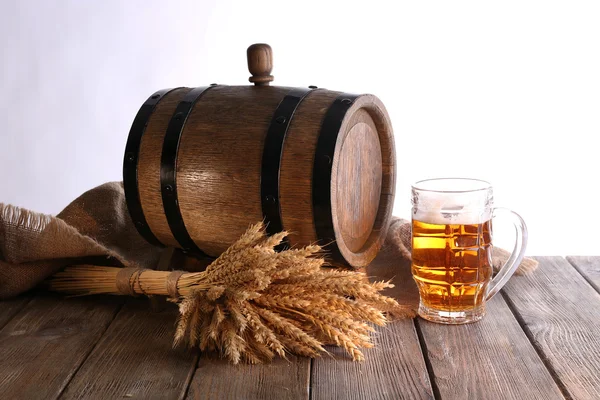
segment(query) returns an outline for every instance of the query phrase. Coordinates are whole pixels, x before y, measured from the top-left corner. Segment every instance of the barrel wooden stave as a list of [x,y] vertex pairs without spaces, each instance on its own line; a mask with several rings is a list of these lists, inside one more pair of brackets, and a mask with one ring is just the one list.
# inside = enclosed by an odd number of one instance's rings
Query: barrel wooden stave
[[244,233],[249,225],[263,219],[260,192],[261,164],[266,134],[274,112],[279,103],[290,89],[285,87],[217,86],[207,91],[195,106],[186,123],[181,139],[177,162],[177,190],[182,217],[189,233],[200,249],[212,256],[217,256]]
[[291,245],[302,246],[314,243],[318,240],[314,222],[312,191],[314,156],[321,127],[322,121],[330,105],[342,93],[325,90],[315,90],[306,97],[298,107],[290,124],[284,145],[280,168],[280,208],[284,229],[290,233],[289,238]]

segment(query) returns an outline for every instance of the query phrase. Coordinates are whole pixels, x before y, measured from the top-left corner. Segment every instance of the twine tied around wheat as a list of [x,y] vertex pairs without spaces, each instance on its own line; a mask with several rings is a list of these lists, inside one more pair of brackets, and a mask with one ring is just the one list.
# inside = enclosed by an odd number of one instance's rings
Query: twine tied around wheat
[[150,271],[157,272],[157,279],[165,281],[165,290],[159,293],[154,292],[153,294],[166,295],[170,298],[176,300],[182,295],[179,291],[178,288],[179,279],[187,273],[185,271],[177,270],[169,272],[157,271],[141,268],[130,268],[124,268],[118,271],[115,278],[115,282],[116,288],[120,294],[132,296],[141,295],[151,295],[144,288],[141,283],[141,275]]

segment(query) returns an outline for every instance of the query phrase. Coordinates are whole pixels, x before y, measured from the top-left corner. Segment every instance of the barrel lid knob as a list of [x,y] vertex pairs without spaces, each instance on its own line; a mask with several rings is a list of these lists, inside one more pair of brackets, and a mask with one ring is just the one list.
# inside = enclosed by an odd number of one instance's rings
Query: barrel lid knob
[[248,80],[258,86],[268,86],[269,84],[274,78],[271,74],[273,63],[272,48],[267,44],[257,43],[259,44],[254,44],[248,47],[247,52],[248,69],[252,75]]

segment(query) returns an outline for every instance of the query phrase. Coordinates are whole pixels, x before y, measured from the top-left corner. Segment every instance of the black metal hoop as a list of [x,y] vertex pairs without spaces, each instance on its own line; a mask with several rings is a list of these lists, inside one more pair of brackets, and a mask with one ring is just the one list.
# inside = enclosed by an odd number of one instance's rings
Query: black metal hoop
[[281,217],[279,185],[280,167],[283,147],[289,126],[296,110],[305,97],[314,89],[312,88],[297,88],[291,90],[281,101],[274,113],[266,135],[262,159],[261,172],[261,200],[263,216],[266,224],[266,231],[270,236],[283,230],[282,218]]
[[138,111],[131,127],[126,145],[123,166],[123,184],[128,210],[135,227],[143,238],[150,243],[157,246],[164,246],[153,233],[150,229],[142,209],[138,188],[138,164],[139,152],[141,141],[147,126],[148,120],[155,110],[156,106],[165,95],[175,89],[164,89],[156,92],[147,99]]
[[200,257],[208,257],[202,250],[198,248],[186,229],[181,213],[178,200],[176,177],[177,154],[182,133],[188,117],[195,104],[204,93],[214,85],[199,87],[190,90],[178,104],[168,125],[163,144],[161,159],[160,177],[162,201],[166,218],[173,236],[180,245],[184,251]]
[[323,120],[315,152],[313,168],[312,193],[314,223],[318,240],[323,245],[327,245],[332,257],[340,261],[344,260],[336,243],[331,206],[331,182],[332,168],[336,144],[340,128],[346,113],[359,95],[344,93],[335,99],[327,111]]

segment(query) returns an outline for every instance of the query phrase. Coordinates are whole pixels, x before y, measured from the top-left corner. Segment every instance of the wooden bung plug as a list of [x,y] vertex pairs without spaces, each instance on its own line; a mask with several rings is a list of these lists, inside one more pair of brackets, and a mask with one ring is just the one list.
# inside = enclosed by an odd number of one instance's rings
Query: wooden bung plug
[[248,226],[262,220],[266,223],[270,234],[283,230],[290,231],[287,240],[293,249],[316,243],[324,245],[330,262],[361,268],[372,262],[383,243],[390,223],[395,191],[395,153],[391,122],[382,102],[373,95],[347,93],[322,89],[271,86],[272,48],[265,44],[253,44],[247,51],[251,85],[215,85],[192,88],[163,89],[152,94],[141,107],[132,126],[124,157],[124,184],[130,215],[141,235],[151,243],[179,248],[196,257],[219,256],[244,233]]
[[274,78],[271,74],[273,66],[273,56],[271,47],[267,44],[257,43],[259,44],[254,44],[248,47],[247,52],[247,59],[249,72],[253,75],[248,80],[258,86],[268,86],[269,84]]

